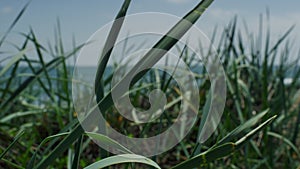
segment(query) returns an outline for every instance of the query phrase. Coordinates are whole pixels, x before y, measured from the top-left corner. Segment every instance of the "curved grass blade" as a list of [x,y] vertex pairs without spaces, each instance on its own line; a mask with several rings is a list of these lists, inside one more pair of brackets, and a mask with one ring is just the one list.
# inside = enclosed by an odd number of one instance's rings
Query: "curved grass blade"
[[113,140],[110,138],[104,135],[97,133],[90,132],[86,132],[87,135],[100,142],[107,145],[108,146],[115,147],[119,149],[121,151],[123,151],[123,153],[132,154],[134,153],[132,152],[122,145],[117,142],[118,141]]
[[210,149],[198,155],[179,164],[174,167],[170,168],[173,169],[188,169],[195,168],[200,166],[202,167],[207,165],[207,163],[211,162],[218,159],[229,155],[240,148],[248,142],[251,138],[265,127],[276,118],[276,115],[267,120],[257,127],[248,133],[243,137],[237,141],[235,142],[227,142],[223,144],[214,146]]
[[288,145],[294,150],[298,157],[300,157],[300,153],[298,149],[290,140],[283,136],[277,133],[272,132],[268,132],[267,134],[281,140]]
[[[130,80],[131,78],[135,73],[136,72],[140,72],[131,80],[132,84],[134,84],[142,77],[147,73],[147,69],[145,72],[144,69],[146,67],[151,67],[163,57],[166,53],[166,51],[170,50],[178,41],[192,26],[200,17],[213,1],[214,0],[203,0],[193,9],[187,14],[174,26],[169,30],[167,34],[166,34],[146,53],[144,57],[140,60],[136,64],[118,84],[111,90],[115,90],[119,92],[118,89],[119,89],[125,84],[123,83]],[[103,99],[110,99],[110,95],[109,93],[106,98]],[[162,49],[160,51],[156,50],[158,49]],[[177,37],[175,38],[172,37]]]
[[58,138],[59,137],[64,136],[70,134],[67,132],[63,133],[61,133],[54,135],[46,137],[40,144],[37,148],[35,152],[31,158],[29,162],[26,167],[26,169],[32,169],[34,165],[36,157],[38,152],[45,143],[52,139]]
[[4,77],[3,76],[9,69],[11,67],[17,62],[21,59],[27,50],[26,49],[22,49],[24,50],[21,50],[18,54],[14,55],[6,65],[1,69],[0,73],[0,77]]
[[12,113],[0,119],[0,122],[3,123],[8,122],[13,119],[16,118],[18,118],[26,116],[39,114],[43,112],[44,111],[38,110],[30,110],[28,111],[18,112]]
[[0,161],[5,155],[13,146],[21,137],[24,133],[24,132],[22,129],[16,136],[13,141],[0,155]]
[[[131,0],[125,0],[113,23],[107,38],[104,45],[97,69],[95,80],[94,85],[95,83],[95,87],[96,101],[98,102],[103,98],[104,94],[103,79],[103,75],[112,52],[117,39],[124,21],[125,19],[126,14],[130,4]],[[105,150],[101,149],[101,158],[105,158],[107,156],[107,152]],[[104,127],[100,127],[101,130]]]
[[101,59],[98,66],[96,74],[95,83],[95,91],[97,98],[97,102],[99,102],[102,98],[104,93],[103,92],[103,88],[101,82],[102,78],[111,54],[112,52],[118,36],[122,26],[125,19],[126,14],[131,0],[125,0],[121,8],[121,9],[117,15],[111,29],[107,38],[103,49],[102,54],[100,58]]
[[[11,84],[14,78],[15,77],[20,64],[21,59],[22,57],[18,60],[18,61],[14,63],[14,66],[10,74],[10,76],[6,83],[6,85],[1,97],[4,99],[6,96],[6,95],[10,89],[11,88]],[[29,38],[26,38],[22,46],[22,48],[18,48],[18,46],[16,45],[12,45],[15,46],[15,48],[19,51],[25,50],[29,40]],[[21,56],[24,56],[25,59],[25,53]]]
[[107,167],[115,164],[128,163],[141,163],[146,164],[150,166],[154,167],[158,169],[160,169],[160,167],[155,162],[150,159],[139,155],[131,154],[121,154],[123,155],[118,155],[106,158],[92,164],[84,168],[85,169],[97,169]]
[[247,132],[247,130],[250,130],[250,128],[257,124],[259,120],[261,120],[263,116],[265,116],[269,111],[270,110],[266,110],[253,117],[249,120],[244,123],[244,124],[239,126],[229,133],[223,138],[218,142],[218,145],[225,144],[223,143],[229,142],[231,141],[232,143],[233,139],[234,139],[239,137]]

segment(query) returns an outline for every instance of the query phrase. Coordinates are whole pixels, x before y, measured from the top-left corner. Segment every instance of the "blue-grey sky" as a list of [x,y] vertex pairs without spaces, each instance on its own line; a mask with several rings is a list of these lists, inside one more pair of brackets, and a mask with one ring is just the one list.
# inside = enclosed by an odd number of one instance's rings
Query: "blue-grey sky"
[[[89,1],[75,0],[70,1],[64,0],[32,0],[26,12],[8,39],[14,42],[18,38],[15,32],[28,32],[31,25],[41,42],[45,42],[48,40],[53,41],[54,28],[56,23],[56,19],[59,18],[61,22],[61,26],[64,38],[64,42],[70,46],[72,38],[74,34],[78,43],[86,41],[94,32],[108,22],[114,19],[123,1],[121,0],[87,0]],[[197,23],[197,26],[210,36],[214,25],[218,25],[222,27],[227,24],[232,19],[234,15],[237,15],[240,21],[245,20],[249,27],[250,31],[256,32],[258,25],[258,17],[260,13],[265,13],[267,7],[270,9],[271,27],[275,39],[292,25],[297,24],[291,37],[299,42],[295,43],[299,49],[300,27],[300,12],[299,8],[300,4],[300,0],[246,0],[215,0],[212,5]],[[132,0],[128,13],[130,14],[144,12],[158,12],[169,13],[181,17],[197,4],[200,0]],[[26,4],[27,0],[0,0],[0,36],[4,33],[21,8]]]

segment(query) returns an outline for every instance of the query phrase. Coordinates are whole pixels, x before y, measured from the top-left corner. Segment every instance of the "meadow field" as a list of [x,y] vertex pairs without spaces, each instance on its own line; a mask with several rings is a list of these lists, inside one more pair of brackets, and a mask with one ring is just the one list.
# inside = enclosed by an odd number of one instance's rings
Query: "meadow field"
[[[213,0],[203,0],[182,18],[191,23],[179,22],[164,36],[154,43],[152,49],[159,49],[167,51],[176,50],[181,59],[193,70],[197,85],[197,94],[201,99],[197,102],[199,106],[196,111],[197,117],[191,130],[176,146],[165,152],[149,157],[133,153],[127,147],[103,134],[95,132],[86,132],[77,118],[80,114],[75,104],[88,108],[80,110],[88,117],[91,110],[89,99],[94,98],[93,94],[85,92],[79,103],[74,103],[73,73],[78,69],[96,73],[96,78],[91,80],[87,86],[95,95],[97,106],[106,120],[108,125],[130,138],[135,137],[147,138],[165,131],[175,123],[181,109],[181,94],[179,85],[172,75],[153,69],[148,69],[136,75],[130,83],[129,95],[132,105],[144,111],[152,107],[148,100],[150,91],[158,88],[165,93],[167,105],[161,116],[146,124],[139,124],[125,118],[119,113],[111,98],[112,91],[116,89],[111,86],[113,74],[118,66],[118,62],[108,65],[112,50],[104,48],[98,65],[92,68],[74,66],[80,51],[87,43],[73,41],[73,50],[67,50],[63,42],[64,36],[58,20],[53,37],[56,42],[47,44],[41,43],[33,28],[19,33],[22,40],[17,43],[11,43],[7,40],[14,30],[15,25],[20,21],[29,4],[24,7],[10,24],[6,24],[7,32],[0,36],[0,168],[7,169],[13,168],[22,169],[66,168],[71,169],[84,168],[88,169],[101,168],[161,168],[182,169],[203,168],[258,169],[263,168],[300,169],[300,71],[300,51],[295,57],[289,35],[294,30],[293,25],[278,38],[273,37],[267,19],[260,18],[258,34],[241,24],[237,16],[220,31],[215,30],[209,40],[214,44],[224,70],[226,79],[224,82],[227,92],[223,114],[215,131],[204,143],[199,142],[206,121],[209,117],[211,100],[216,100],[210,95],[213,91],[209,76],[201,60],[196,59],[194,53],[185,45],[179,44],[176,39],[168,38],[173,32],[180,39],[209,7]],[[149,50],[145,57],[138,62],[133,69],[143,69],[143,65],[152,67],[164,54]],[[111,33],[103,36],[107,37],[106,44],[113,46],[116,41],[115,37],[122,28],[122,23],[112,24]],[[133,2],[125,0],[115,19],[126,18],[128,8]],[[114,154],[97,145],[92,139],[108,146],[118,147],[124,155]],[[201,54],[206,58],[215,57],[210,48]],[[15,51],[8,53],[4,47],[8,45]],[[199,48],[203,47],[199,38]],[[126,48],[135,48],[130,45]],[[181,68],[176,66],[174,70]]]

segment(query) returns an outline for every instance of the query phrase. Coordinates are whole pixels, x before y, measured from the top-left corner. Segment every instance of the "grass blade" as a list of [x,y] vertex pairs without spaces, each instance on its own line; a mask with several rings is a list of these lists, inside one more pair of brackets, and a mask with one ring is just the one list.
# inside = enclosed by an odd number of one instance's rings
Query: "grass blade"
[[125,19],[126,14],[131,0],[125,0],[121,8],[121,9],[117,15],[110,31],[104,46],[104,48],[102,52],[102,56],[99,58],[101,59],[98,66],[96,74],[95,85],[95,91],[97,98],[97,102],[98,102],[102,99],[103,95],[103,88],[101,82],[102,78],[108,62],[110,56],[112,52],[118,36],[122,26]]
[[0,73],[0,77],[3,77],[4,75],[9,69],[11,67],[22,58],[26,51],[26,49],[22,50],[18,53],[19,54],[14,55],[6,65],[1,69]]
[[34,44],[36,51],[37,54],[40,62],[42,66],[44,73],[45,73],[49,88],[50,88],[51,91],[52,89],[51,90],[52,87],[49,74],[47,71],[45,66],[46,66],[44,61],[42,51],[40,50],[45,50],[44,47],[43,47],[39,44],[37,39],[31,27],[30,32],[32,36],[32,41]]
[[257,127],[248,133],[243,137],[237,141],[235,142],[227,142],[221,145],[217,144],[217,146],[214,146],[210,149],[205,152],[198,155],[179,164],[174,167],[170,168],[173,169],[189,169],[201,166],[202,167],[207,165],[208,163],[218,159],[229,155],[235,151],[239,149],[248,142],[251,138],[265,127],[272,121],[277,117],[273,116]]
[[12,23],[9,27],[5,34],[3,36],[0,41],[0,47],[1,47],[6,38],[10,32],[19,20],[26,10],[31,1],[29,1],[22,9]]
[[16,136],[13,141],[0,155],[0,161],[5,155],[13,146],[21,137],[24,133],[23,129],[22,131],[19,132]]
[[257,127],[250,132],[246,135],[237,141],[236,144],[237,148],[240,148],[241,147],[249,141],[252,137],[253,136],[260,131],[266,126],[274,120],[277,116],[276,114],[275,116],[273,116]]
[[253,126],[257,124],[259,120],[269,112],[269,110],[266,110],[253,117],[249,120],[247,121],[242,125],[238,127],[229,133],[223,138],[218,142],[218,145],[221,145],[227,142],[231,142],[234,139],[241,136],[242,135]]
[[[24,81],[13,93],[1,106],[1,108],[5,108],[10,103],[26,89],[27,89],[27,86],[31,85],[33,81],[37,79],[44,71],[45,68],[40,68],[34,76],[31,76]],[[64,59],[60,57],[59,57],[55,59],[54,59],[47,64],[45,65],[48,70],[48,71],[52,69],[57,65]]]
[[28,77],[12,94],[9,98],[2,103],[0,107],[3,109],[7,106],[8,106],[10,102],[11,102],[24,91],[27,87],[28,86],[32,84],[44,71],[44,69],[47,69],[45,70],[49,71],[53,69],[66,60],[64,59],[67,58],[71,56],[79,50],[83,45],[80,45],[74,50],[66,56],[64,57],[58,57],[52,60],[45,65],[45,67],[46,68],[40,68],[37,72],[36,70],[36,74],[33,76]]
[[154,167],[158,169],[160,169],[160,167],[153,161],[152,160],[142,156],[133,154],[121,154],[123,155],[118,155],[110,157],[104,159],[94,163],[84,168],[85,169],[97,169],[107,167],[111,165],[123,163],[141,163],[146,164],[150,166]]
[[300,157],[300,153],[298,149],[290,140],[283,136],[277,133],[272,132],[268,132],[267,134],[274,137],[279,139],[280,140],[281,140],[288,145],[294,150],[298,157]]
[[117,141],[113,140],[110,138],[104,135],[97,133],[90,132],[86,132],[87,135],[100,142],[107,145],[107,146],[111,146],[112,147],[117,148],[125,153],[129,154],[133,154],[133,152],[132,152],[125,147],[118,143]]
[[26,167],[26,169],[32,169],[34,165],[36,157],[38,152],[45,143],[52,139],[58,138],[59,137],[64,136],[70,134],[67,132],[65,133],[61,133],[54,135],[48,137],[43,140],[37,148],[35,152],[31,158],[29,162]]
[[78,169],[79,164],[80,160],[80,156],[82,149],[83,136],[81,136],[80,138],[79,136],[77,143],[75,147],[75,153],[72,164],[72,169]]
[[203,167],[207,165],[207,163],[208,163],[217,159],[227,156],[233,152],[234,152],[235,148],[235,144],[233,143],[225,143],[225,144],[218,146],[212,149],[198,155],[179,164],[171,168],[172,169],[188,169],[195,168],[200,166]]

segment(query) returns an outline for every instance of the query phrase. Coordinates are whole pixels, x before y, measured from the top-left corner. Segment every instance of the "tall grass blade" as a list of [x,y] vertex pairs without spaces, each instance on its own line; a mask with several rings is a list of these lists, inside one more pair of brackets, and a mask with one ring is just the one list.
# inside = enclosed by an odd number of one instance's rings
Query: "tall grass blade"
[[80,160],[80,155],[82,150],[83,136],[79,137],[75,147],[75,151],[74,156],[72,163],[72,169],[78,169]]
[[22,16],[26,10],[31,1],[29,1],[22,9],[18,14],[16,18],[14,19],[12,23],[9,27],[5,34],[3,36],[0,41],[0,47],[1,47],[5,40],[8,35],[17,23]]
[[[153,48],[163,49],[168,50],[175,45],[178,40],[177,39],[173,39],[168,36],[168,34],[176,34],[178,38],[182,37],[191,26],[192,25],[183,25],[185,20],[187,20],[191,22],[191,23],[195,23],[198,18],[202,15],[205,10],[213,1],[214,0],[203,0],[181,20],[169,31],[169,33],[162,38]],[[82,135],[84,131],[80,125],[77,125],[75,129],[71,132],[71,134],[64,139],[51,153],[51,154],[40,162],[36,168],[37,169],[43,169],[47,167],[49,165],[63,152],[78,138]],[[98,105],[101,112],[105,112],[113,103],[111,96],[111,94],[109,94],[104,98],[102,99]],[[162,55],[154,56],[154,58],[151,57],[149,58],[150,55],[148,53],[148,57],[146,56],[137,65],[140,63],[144,63],[140,65],[144,67],[145,61],[148,62],[148,65],[154,64]],[[139,80],[143,75],[142,73],[139,77],[138,75],[137,78],[133,80],[133,84]],[[150,61],[146,61],[146,59],[151,59]],[[153,52],[152,50],[152,54],[153,56]]]
[[132,0],[125,0],[120,10],[115,19],[105,43],[102,53],[101,57],[100,58],[99,63],[96,74],[95,83],[95,91],[97,99],[97,102],[99,102],[102,98],[104,94],[103,87],[101,83],[102,78],[111,54],[112,52],[118,36],[122,26],[125,19],[126,14],[131,1]]
[[52,90],[51,87],[52,89],[52,84],[50,79],[48,71],[46,69],[45,62],[43,58],[43,55],[41,50],[45,50],[45,48],[41,46],[38,42],[33,30],[32,29],[31,27],[30,32],[32,36],[32,41],[34,44],[36,52],[38,56],[39,60],[41,64],[46,77],[46,79],[48,83],[50,90]]

